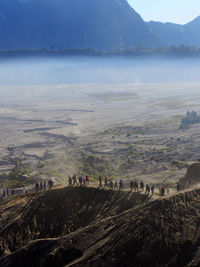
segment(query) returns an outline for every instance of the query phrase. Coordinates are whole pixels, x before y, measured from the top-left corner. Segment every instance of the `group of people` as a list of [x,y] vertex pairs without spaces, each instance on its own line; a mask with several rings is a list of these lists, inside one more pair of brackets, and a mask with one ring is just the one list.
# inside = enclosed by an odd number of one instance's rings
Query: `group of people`
[[[46,191],[47,187],[47,184],[45,180],[44,181],[40,181],[40,184],[38,181],[35,185],[35,188],[36,192],[42,191],[42,190]],[[54,182],[52,179],[51,179],[48,180],[48,186],[50,190],[53,186]]]
[[13,196],[14,194],[14,189],[11,189],[11,190],[7,187],[8,188],[3,188],[2,191],[2,198],[10,196]]
[[[25,188],[21,189],[22,190],[18,189],[15,190],[14,188],[10,189],[7,187],[2,189],[2,193],[0,193],[0,199],[3,198],[12,196],[21,194],[26,195],[27,195],[31,192],[34,191],[34,188],[29,190],[30,189]],[[47,188],[47,183],[46,181],[42,181],[40,182],[36,182],[35,187],[35,192],[38,192],[44,190],[44,192]],[[51,189],[53,187],[54,181],[51,179],[49,179],[48,182],[48,188]]]
[[151,191],[152,196],[154,193],[155,187],[152,183],[151,187],[149,184],[146,184],[146,187],[143,181],[140,181],[140,183],[136,182],[138,181],[131,180],[130,183],[130,187],[131,191],[139,192],[139,191],[143,192],[145,189],[145,193],[148,195],[149,195]]
[[[2,190],[2,194],[0,194],[0,199],[3,198],[13,196],[16,194],[16,190],[14,188],[10,189],[7,187],[8,188],[3,188]],[[23,188],[21,192],[22,194],[26,195],[30,194],[29,193],[28,189],[24,188]]]
[[[129,184],[130,190],[132,191],[139,192],[139,191],[143,192],[145,188],[145,192],[145,193],[149,195],[151,190],[152,195],[154,194],[155,186],[153,185],[149,186],[147,183],[146,188],[143,181],[139,182],[135,180],[131,180]],[[111,189],[119,189],[121,190],[127,187],[127,182],[125,186],[123,179],[118,180],[120,181],[114,180],[108,180],[108,179],[106,176],[104,179],[104,187],[109,187]],[[99,188],[102,188],[103,186],[103,180],[102,176],[99,176]]]
[[[122,179],[118,180],[108,179],[107,177],[103,178],[102,176],[99,176],[98,181],[98,187],[101,188],[106,188],[106,187],[112,190],[122,190],[129,187],[131,191],[140,192],[145,192],[145,194],[149,195],[150,193],[153,195],[154,195],[155,187],[156,186],[152,184],[152,185],[147,184],[145,185],[143,181],[137,182],[139,181],[134,180],[130,180],[129,183],[129,185],[127,185],[127,180],[124,184],[124,180]],[[85,186],[89,185],[89,176],[79,175],[80,176],[74,175],[72,176],[68,176],[68,182],[69,186]],[[165,194],[165,189],[163,186],[160,191],[161,195],[164,196]]]
[[[108,187],[113,190],[114,188],[115,190],[119,188],[119,189],[123,189],[124,188],[124,184],[123,179],[118,180],[120,181],[110,179],[109,181],[107,177],[105,177],[104,182],[104,187]],[[102,188],[103,186],[103,180],[102,176],[99,176],[99,188]]]
[[77,175],[73,175],[72,177],[70,176],[68,176],[68,182],[69,186],[74,186],[76,185],[85,186],[89,185],[89,176],[80,175],[78,178]]
[[[131,191],[139,192],[143,192],[148,195],[150,194],[154,195],[155,187],[152,183],[152,185],[147,184],[145,185],[143,181],[129,180],[125,182],[124,181],[123,179],[117,180],[108,179],[107,177],[103,178],[102,176],[99,176],[98,181],[98,187],[101,188],[106,188],[106,187],[112,190],[122,190],[126,188],[130,188]],[[72,176],[68,176],[68,182],[69,186],[87,186],[90,184],[89,180],[89,176],[82,175],[76,176],[78,175],[74,175]],[[36,182],[35,187],[35,192],[38,192],[43,190],[46,191],[47,189],[47,184],[49,189],[53,188],[54,182],[51,178],[50,180],[49,178],[48,183],[45,181]],[[14,196],[15,194],[15,190],[13,189],[4,188],[1,195],[0,195],[3,199],[3,197]],[[164,185],[160,190],[161,197],[165,195],[165,190]],[[28,195],[29,191],[25,188],[22,190],[22,194]]]

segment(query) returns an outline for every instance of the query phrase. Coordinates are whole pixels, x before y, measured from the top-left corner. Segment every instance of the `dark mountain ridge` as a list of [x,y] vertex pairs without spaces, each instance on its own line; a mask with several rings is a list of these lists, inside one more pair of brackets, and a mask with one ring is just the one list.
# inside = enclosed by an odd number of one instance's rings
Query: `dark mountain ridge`
[[2,0],[0,4],[0,32],[1,36],[0,49],[35,48],[82,48],[87,48],[103,50],[118,50],[122,48],[135,46],[154,47],[161,45],[163,43],[158,36],[150,30],[141,17],[131,8],[126,0],[55,0],[29,0],[25,1],[13,0]]
[[151,21],[146,23],[137,12],[128,4],[127,0],[41,0],[0,0],[0,33],[1,39],[0,46],[0,50],[29,49],[49,49],[53,50],[72,49],[90,49],[104,51],[121,51],[131,47],[155,48],[171,46],[195,46],[200,47],[200,16],[189,23],[182,25],[171,23],[163,23]]

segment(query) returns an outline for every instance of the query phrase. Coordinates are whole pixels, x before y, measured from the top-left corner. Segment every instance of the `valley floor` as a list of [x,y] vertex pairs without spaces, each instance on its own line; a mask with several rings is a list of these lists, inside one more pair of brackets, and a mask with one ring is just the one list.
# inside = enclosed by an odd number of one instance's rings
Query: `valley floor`
[[192,125],[188,128],[183,130],[179,128],[181,121],[187,110],[199,110],[200,95],[198,83],[185,83],[141,84],[82,84],[27,86],[0,86],[0,125],[1,129],[0,148],[0,167],[1,173],[10,171],[13,167],[17,157],[28,167],[28,175],[35,178],[53,177],[60,183],[66,183],[67,176],[76,173],[86,173],[95,178],[100,174],[113,178],[126,177],[131,177],[148,182],[173,184],[184,175],[189,163],[199,160],[200,138],[199,123]]

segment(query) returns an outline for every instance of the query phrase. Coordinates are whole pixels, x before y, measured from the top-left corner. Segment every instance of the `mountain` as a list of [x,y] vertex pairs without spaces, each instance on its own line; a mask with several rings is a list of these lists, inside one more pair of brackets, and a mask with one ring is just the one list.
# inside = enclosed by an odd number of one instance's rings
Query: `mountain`
[[196,18],[191,22],[187,24],[183,25],[182,25],[171,23],[167,23],[155,22],[153,21],[147,22],[147,26],[155,32],[160,36],[163,41],[164,39],[166,43],[171,46],[172,45],[180,46],[181,45],[189,46],[193,45],[196,46],[200,46],[200,16]]
[[183,45],[188,46],[200,46],[200,17],[198,17],[188,24],[183,25],[150,21],[145,23],[139,14],[128,4],[127,0],[45,0],[0,0],[0,50],[7,49],[39,49],[43,48],[60,49],[80,49],[87,48],[107,51],[124,49],[128,47],[144,47],[153,48],[170,46],[174,45],[179,46]]
[[141,17],[131,8],[126,0],[48,0],[0,0],[0,37],[1,35],[0,49],[37,48],[54,48],[58,49],[65,48],[87,48],[103,50],[119,50],[120,48],[140,46],[147,47],[154,47],[161,46],[162,42],[158,36],[150,30]]

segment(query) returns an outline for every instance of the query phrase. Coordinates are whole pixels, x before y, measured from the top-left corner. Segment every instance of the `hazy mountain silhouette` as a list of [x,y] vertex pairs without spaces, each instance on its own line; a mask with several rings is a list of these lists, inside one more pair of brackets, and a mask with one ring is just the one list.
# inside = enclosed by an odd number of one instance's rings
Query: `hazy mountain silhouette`
[[160,36],[167,44],[168,45],[174,45],[178,46],[183,45],[189,46],[188,45],[200,46],[200,16],[199,16],[189,23],[182,25],[171,23],[167,23],[155,22],[153,21],[147,22],[147,26],[150,28]]
[[126,0],[47,0],[1,0],[0,7],[0,32],[1,36],[0,49],[33,48],[47,48],[52,47],[59,48],[84,48],[88,47],[94,49],[106,50],[117,49],[136,46],[151,47],[161,46],[162,43],[159,37],[151,31],[141,17],[131,8]]

